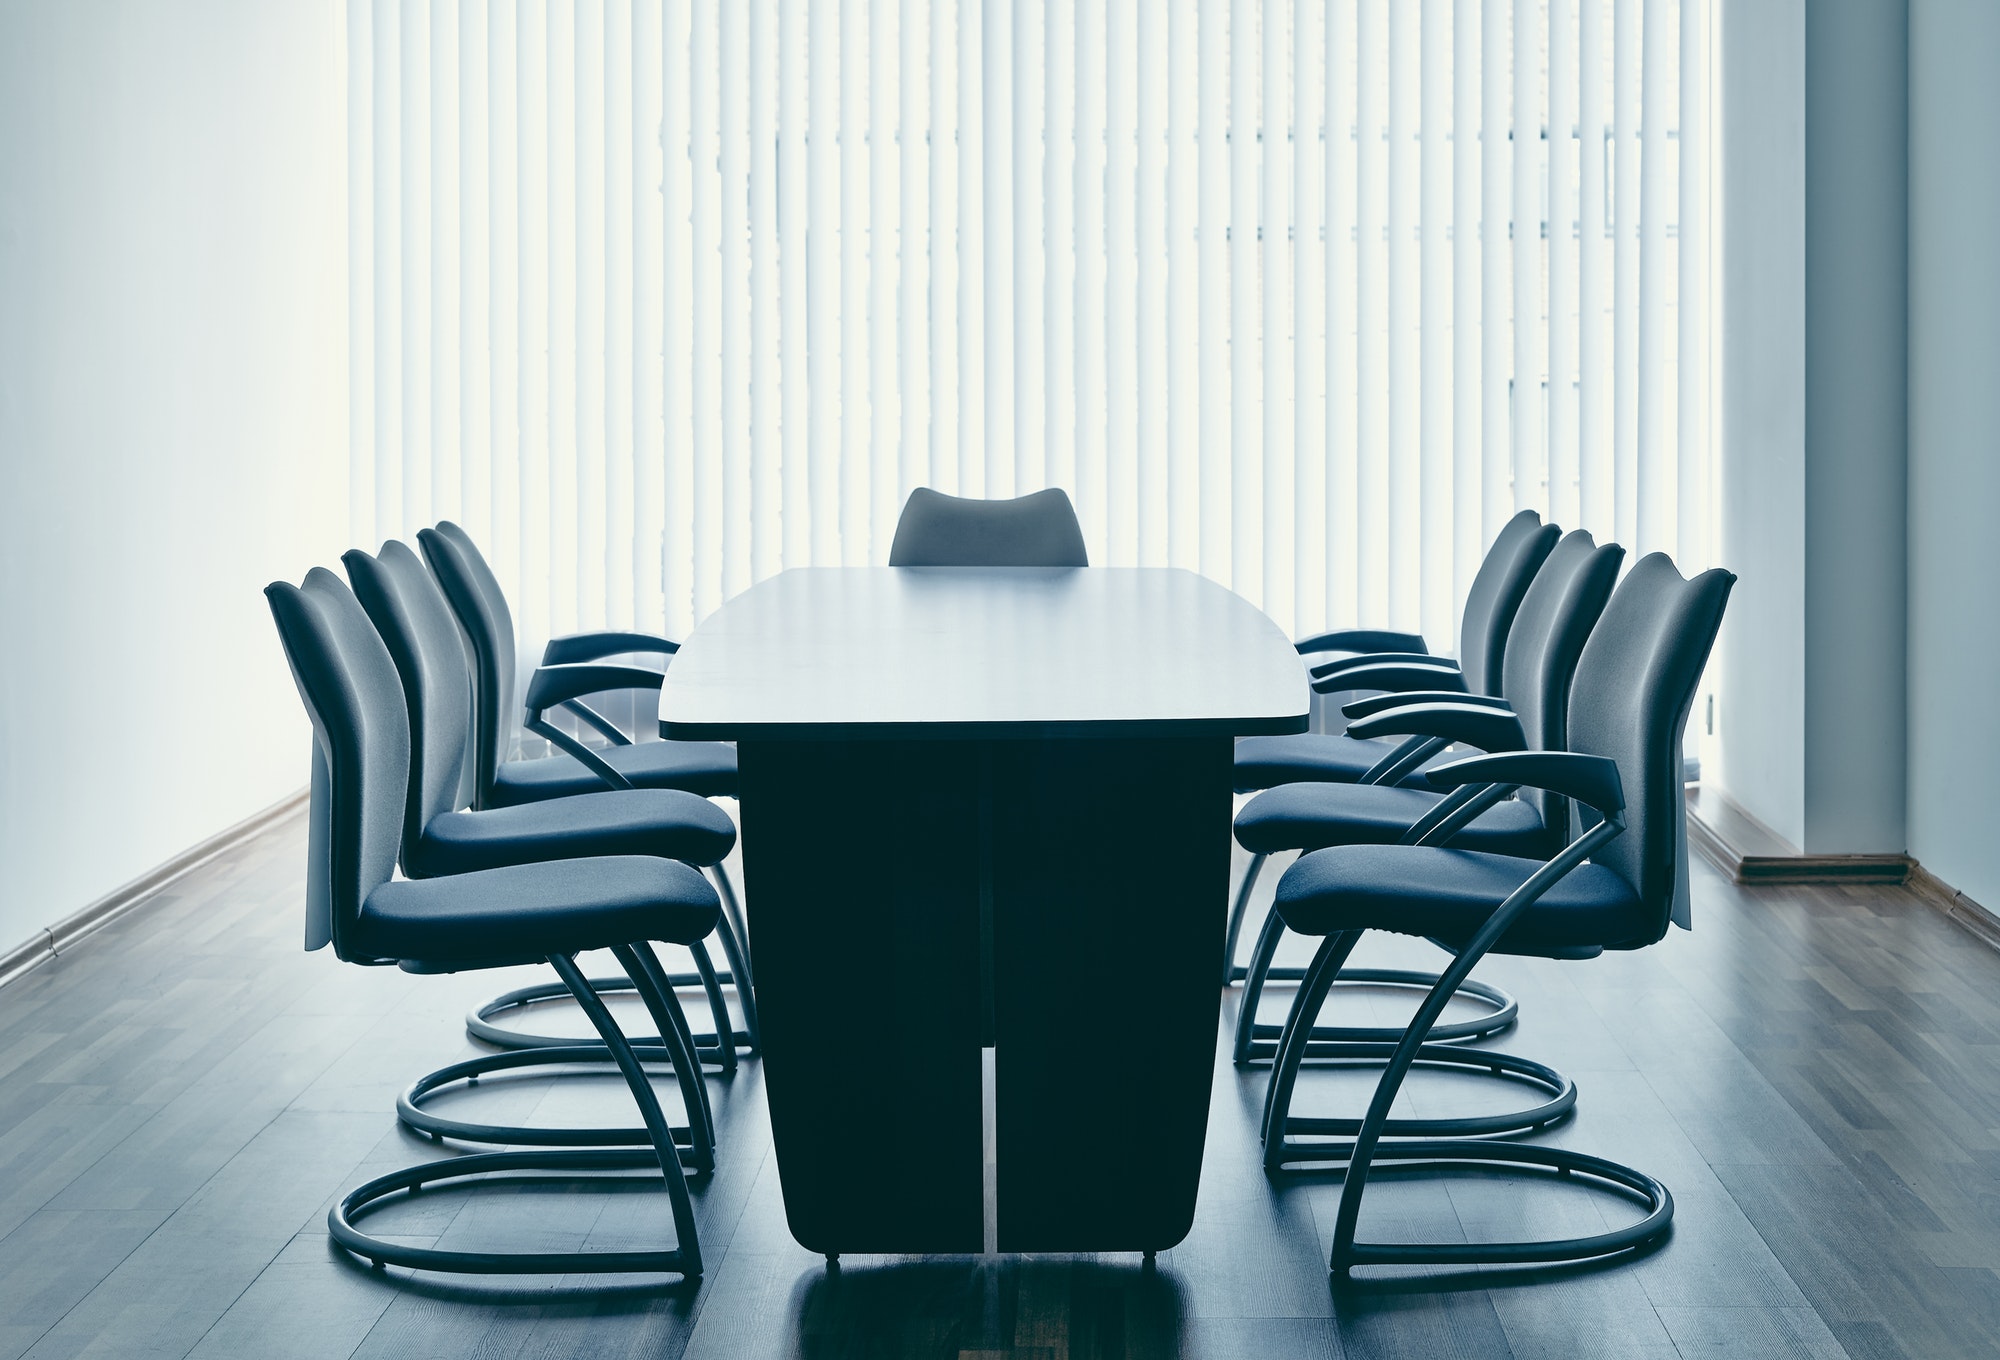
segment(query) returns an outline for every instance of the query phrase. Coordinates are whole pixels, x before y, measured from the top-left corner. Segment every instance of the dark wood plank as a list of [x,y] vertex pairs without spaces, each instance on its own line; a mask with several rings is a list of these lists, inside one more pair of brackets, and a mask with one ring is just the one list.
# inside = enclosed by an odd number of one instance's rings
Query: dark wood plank
[[[1323,1264],[1337,1177],[1264,1177],[1254,1128],[1263,1076],[1217,1064],[1194,1229],[1149,1272],[1135,1256],[853,1258],[838,1278],[792,1238],[770,1141],[762,1066],[711,1083],[723,1142],[719,1171],[694,1188],[709,1274],[695,1290],[576,1277],[474,1282],[359,1269],[327,1246],[321,1219],[333,1194],[376,1169],[452,1153],[396,1132],[388,1102],[416,1070],[470,1052],[458,1023],[467,1004],[547,971],[431,978],[347,967],[297,949],[302,840],[295,824],[189,876],[171,896],[0,991],[0,1355],[84,1355],[902,1356],[1635,1355],[1723,1353],[1927,1359],[2000,1353],[2000,956],[1903,890],[1866,887],[1740,888],[1696,867],[1696,930],[1643,953],[1576,964],[1493,959],[1492,977],[1522,996],[1523,1025],[1495,1042],[1572,1069],[1583,1090],[1577,1119],[1544,1138],[1630,1160],[1664,1177],[1680,1201],[1675,1238],[1652,1256],[1591,1271],[1330,1286]],[[1618,1204],[1490,1177],[1380,1184],[1363,1227],[1390,1237],[1578,1230],[1621,1213]],[[384,1211],[415,1240],[516,1231],[537,1202],[597,1246],[640,1240],[665,1225],[652,1195],[580,1196],[570,1203],[438,1194]],[[605,1111],[602,1086],[506,1088],[462,1097],[556,1121]],[[1436,956],[1420,941],[1367,940],[1368,963],[1422,967]],[[1096,1032],[1077,1036],[1076,1068],[1114,1060]],[[1341,1004],[1391,1016],[1403,998],[1354,996]],[[879,1190],[881,1166],[862,1158],[847,1174]],[[1419,1104],[1460,1098],[1443,1085],[1418,1091]]]

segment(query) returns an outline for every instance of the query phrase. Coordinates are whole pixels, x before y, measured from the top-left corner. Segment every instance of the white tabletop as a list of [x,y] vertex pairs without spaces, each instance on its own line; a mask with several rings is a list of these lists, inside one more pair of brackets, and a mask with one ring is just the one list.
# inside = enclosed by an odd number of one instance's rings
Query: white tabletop
[[1301,732],[1308,724],[1309,692],[1303,662],[1282,631],[1261,611],[1219,585],[1186,570],[1159,568],[805,568],[786,571],[737,596],[696,628],[673,660],[660,694],[661,733],[679,739],[875,739],[1172,736]]

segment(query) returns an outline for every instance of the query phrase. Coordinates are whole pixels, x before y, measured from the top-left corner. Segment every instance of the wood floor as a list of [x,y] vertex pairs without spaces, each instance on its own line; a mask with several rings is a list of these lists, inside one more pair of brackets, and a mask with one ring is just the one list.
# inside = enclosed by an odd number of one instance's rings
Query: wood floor
[[[517,983],[503,974],[430,979],[349,967],[299,949],[303,829],[294,821],[181,882],[162,900],[0,991],[0,1356],[516,1357],[1201,1356],[1628,1356],[1948,1357],[2000,1355],[2000,956],[1898,888],[1734,888],[1697,865],[1694,930],[1645,953],[1576,964],[1494,959],[1481,973],[1522,997],[1522,1021],[1503,1046],[1563,1066],[1581,1085],[1578,1117],[1546,1137],[1639,1164],[1668,1182],[1679,1204],[1674,1237],[1652,1256],[1603,1269],[1330,1285],[1324,1264],[1337,1179],[1265,1179],[1253,1129],[1264,1078],[1219,1064],[1195,1231],[1149,1271],[1136,1257],[849,1260],[835,1276],[787,1235],[756,1064],[712,1086],[720,1124],[722,1167],[696,1191],[708,1273],[698,1290],[572,1277],[482,1281],[368,1271],[328,1250],[322,1216],[335,1193],[377,1168],[446,1153],[398,1132],[390,1104],[406,1080],[467,1050],[459,1020],[469,1000]],[[616,1246],[666,1230],[656,1196],[529,1186],[507,1193],[426,1195],[383,1211],[377,1228],[423,1242]],[[1587,1230],[1630,1209],[1573,1187],[1465,1177],[1372,1185],[1363,1234],[1453,1238]],[[590,1081],[490,1083],[456,1106],[559,1120],[618,1111],[617,1088]],[[1413,1108],[1477,1108],[1507,1092],[1418,1084]],[[1301,1110],[1356,1100],[1360,1089],[1327,1075],[1305,1082]],[[1370,941],[1370,960],[1422,959],[1426,946]],[[1406,1001],[1361,995],[1342,1005],[1388,1015]],[[1077,1062],[1117,1062],[1117,1055],[1081,1049]],[[1079,1142],[1078,1157],[1117,1155]]]

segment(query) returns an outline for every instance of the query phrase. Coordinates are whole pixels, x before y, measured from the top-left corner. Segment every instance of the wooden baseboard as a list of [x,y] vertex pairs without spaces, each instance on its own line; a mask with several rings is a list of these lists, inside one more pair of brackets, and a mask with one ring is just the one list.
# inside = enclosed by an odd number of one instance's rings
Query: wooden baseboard
[[1799,850],[1716,789],[1696,785],[1687,791],[1687,823],[1689,843],[1737,883],[1823,883],[1832,882],[1900,884],[1908,881],[1915,863],[1905,854],[1810,854]]
[[1919,864],[1913,863],[1907,885],[1918,896],[1989,945],[2000,950],[2000,916],[1933,875]]
[[69,916],[41,930],[24,943],[0,955],[0,986],[5,984],[73,947],[76,943],[120,917],[153,900],[164,889],[189,872],[305,810],[308,792],[301,790],[174,857]]

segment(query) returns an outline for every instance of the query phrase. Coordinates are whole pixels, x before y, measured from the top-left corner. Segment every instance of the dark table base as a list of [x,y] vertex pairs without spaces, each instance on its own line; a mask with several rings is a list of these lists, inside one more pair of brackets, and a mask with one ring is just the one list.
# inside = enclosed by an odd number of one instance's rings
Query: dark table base
[[791,1231],[810,1250],[843,1253],[977,1252],[983,1247],[981,1041],[996,1047],[997,1225],[1001,1251],[1158,1251],[1178,1243],[1191,1226],[1205,1131],[1220,992],[1214,981],[1228,895],[1231,738],[967,741],[740,742],[744,864],[774,1139]]

